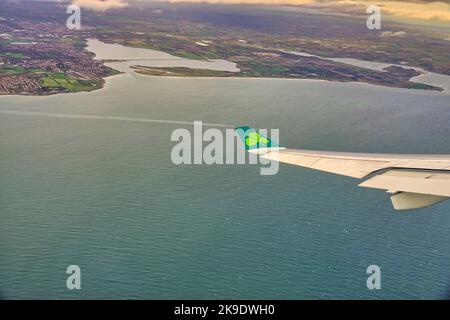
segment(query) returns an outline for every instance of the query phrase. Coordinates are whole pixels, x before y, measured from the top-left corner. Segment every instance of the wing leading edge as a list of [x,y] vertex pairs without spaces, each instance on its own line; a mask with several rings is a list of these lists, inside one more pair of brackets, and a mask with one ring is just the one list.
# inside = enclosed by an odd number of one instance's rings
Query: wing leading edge
[[[391,194],[391,201],[395,210],[408,210],[426,207],[450,198],[450,155],[423,155],[417,154],[407,155],[333,152],[287,149],[276,144],[274,148],[263,146],[247,150],[253,153],[259,153],[263,158],[299,166],[350,177],[363,180],[358,186],[385,190]],[[240,136],[245,137],[241,131]],[[238,132],[241,128],[235,128]]]

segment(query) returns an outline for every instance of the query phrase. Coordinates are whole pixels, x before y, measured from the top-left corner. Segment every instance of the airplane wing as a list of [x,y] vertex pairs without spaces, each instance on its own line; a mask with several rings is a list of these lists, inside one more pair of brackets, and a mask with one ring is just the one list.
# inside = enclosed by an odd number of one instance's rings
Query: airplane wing
[[350,177],[362,180],[359,186],[386,190],[391,196],[391,200],[395,210],[406,210],[426,207],[450,198],[450,155],[388,154],[353,153],[300,150],[283,148],[276,143],[258,133],[255,129],[248,127],[239,127],[235,130],[243,140],[247,150],[258,154],[263,158],[313,169]]

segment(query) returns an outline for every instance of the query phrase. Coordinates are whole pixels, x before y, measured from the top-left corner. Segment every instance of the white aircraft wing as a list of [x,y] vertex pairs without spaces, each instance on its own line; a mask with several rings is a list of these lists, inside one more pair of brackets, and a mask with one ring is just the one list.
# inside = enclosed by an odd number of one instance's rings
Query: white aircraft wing
[[368,154],[312,151],[287,149],[278,149],[271,151],[269,147],[261,157],[304,167],[365,180],[358,185],[364,187],[382,189],[392,194],[391,199],[395,210],[403,210],[421,208],[437,203],[450,198],[450,155],[402,155],[380,154]]
[[239,134],[243,139],[249,152],[257,153],[263,158],[308,168],[351,177],[363,180],[358,186],[385,190],[390,193],[393,206],[396,210],[406,210],[426,207],[450,198],[450,155],[388,154],[350,153],[286,149],[253,131],[247,127],[241,127],[236,129]]

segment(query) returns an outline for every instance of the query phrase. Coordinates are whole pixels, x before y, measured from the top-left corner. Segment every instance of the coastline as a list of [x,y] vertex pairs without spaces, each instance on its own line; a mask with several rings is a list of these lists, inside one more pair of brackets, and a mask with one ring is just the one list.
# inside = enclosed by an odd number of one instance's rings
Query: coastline
[[[241,76],[237,75],[241,70],[237,67],[235,63],[224,60],[194,60],[173,56],[162,51],[148,50],[149,55],[155,54],[164,56],[167,59],[154,59],[150,58],[132,59],[126,59],[122,57],[110,57],[103,59],[99,55],[97,45],[113,48],[117,46],[121,48],[125,48],[127,52],[136,48],[128,47],[118,44],[113,44],[105,43],[93,38],[88,38],[85,50],[94,54],[94,60],[101,60],[105,66],[111,69],[111,74],[103,78],[96,87],[87,90],[54,92],[34,94],[18,94],[0,95],[0,97],[16,97],[20,96],[39,97],[51,96],[61,94],[69,94],[85,92],[87,93],[103,89],[111,80],[115,76],[124,74],[172,79],[203,79],[207,80],[226,79],[270,80],[295,81],[303,81],[337,83],[362,84],[386,88],[399,89],[414,90],[426,92],[440,93],[446,95],[450,94],[450,84],[438,87],[436,83],[429,79],[431,77],[443,78],[445,82],[447,76],[450,80],[450,76],[432,73],[417,67],[401,66],[400,67],[412,69],[422,73],[418,75],[410,78],[409,82],[430,86],[429,88],[412,88],[366,82],[362,81],[342,81],[323,79],[278,77],[270,77]],[[200,71],[203,66],[204,71],[236,73],[235,74],[220,76],[196,75],[188,76],[181,73],[177,76],[161,74],[145,74],[145,72],[137,72],[141,69],[152,68],[155,70],[167,68],[178,68]],[[366,63],[365,69],[378,70],[382,64],[385,68],[388,64],[371,61],[366,61],[354,59],[360,65]],[[136,63],[145,63],[147,61],[151,64],[161,64],[164,66],[143,65],[133,64]],[[177,62],[190,66],[177,66]],[[340,60],[345,58],[326,58]],[[393,63],[388,66],[398,66]],[[137,49],[142,51],[148,49]],[[346,62],[346,64],[353,65],[350,63]],[[297,52],[300,55],[304,53]],[[99,48],[103,50],[106,48]],[[168,61],[172,62],[167,64]]]

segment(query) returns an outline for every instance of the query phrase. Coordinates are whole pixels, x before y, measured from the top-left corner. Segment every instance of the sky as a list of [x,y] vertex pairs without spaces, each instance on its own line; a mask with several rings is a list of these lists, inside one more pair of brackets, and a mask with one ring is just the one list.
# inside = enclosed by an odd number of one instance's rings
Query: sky
[[[171,2],[199,2],[222,3],[245,3],[284,4],[295,5],[322,10],[341,12],[356,12],[361,13],[369,5],[379,5],[382,9],[382,13],[397,17],[450,23],[450,0],[429,1],[421,0],[326,0],[167,0]],[[73,3],[85,8],[104,11],[113,8],[122,8],[128,5],[128,0],[72,0]],[[150,0],[136,0],[139,1],[152,1]]]

